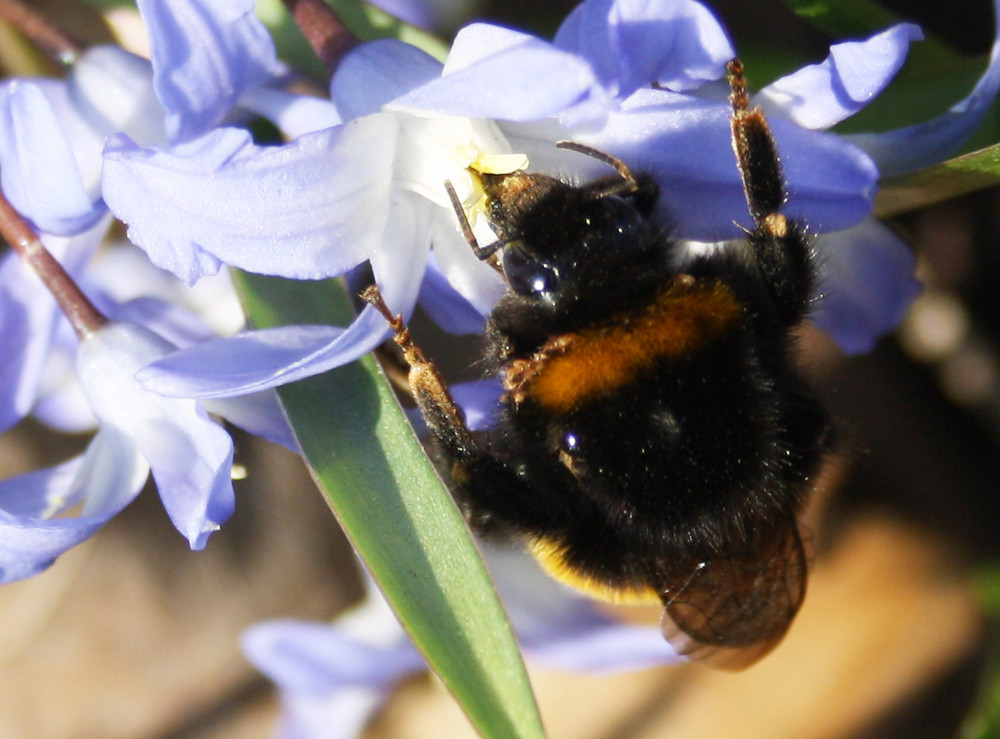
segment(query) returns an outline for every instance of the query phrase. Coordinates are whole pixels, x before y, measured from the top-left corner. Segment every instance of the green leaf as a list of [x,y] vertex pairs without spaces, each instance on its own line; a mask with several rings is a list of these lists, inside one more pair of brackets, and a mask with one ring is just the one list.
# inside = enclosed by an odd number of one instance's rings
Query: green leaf
[[[460,513],[428,460],[393,393],[371,355],[348,366],[279,389],[280,396],[316,480],[345,531],[419,649],[456,698],[481,736],[500,739],[544,737],[543,729],[516,642],[479,553]],[[237,278],[249,317],[259,328],[294,323],[348,324],[355,315],[339,281],[300,282],[243,274]]]
[[786,4],[797,14],[818,29],[833,38],[857,38],[888,27],[899,20],[898,17],[878,4],[869,0],[784,0]]
[[402,21],[374,6],[354,0],[326,0],[345,24],[360,38],[367,41],[382,38],[394,38],[419,48],[440,60],[444,60],[450,46],[428,32]]
[[971,92],[988,64],[986,58],[967,59],[923,73],[896,80],[868,105],[857,113],[836,126],[837,133],[880,132],[926,121],[944,112]]
[[958,736],[962,739],[990,739],[1000,736],[1000,566],[994,563],[974,573],[973,582],[977,596],[990,621],[990,635],[986,650],[987,657],[985,670],[980,679],[977,696],[971,709],[962,724]]
[[943,163],[905,176],[883,180],[875,202],[875,213],[880,217],[888,217],[921,208],[1000,183],[1000,143],[975,152],[954,158]]
[[[872,35],[906,19],[889,11],[880,4],[871,0],[783,0],[796,14],[833,39],[842,40],[856,40]],[[931,68],[958,60],[962,57],[948,45],[932,37],[928,37],[923,41],[912,45],[908,62],[920,68]]]
[[[429,33],[406,23],[373,6],[354,0],[326,0],[344,24],[361,40],[368,41],[383,38],[394,38],[417,47],[442,61],[447,55],[448,45]],[[272,34],[280,58],[289,63],[297,70],[311,75],[316,79],[327,79],[328,73],[307,42],[281,0],[256,0],[255,12]]]
[[[970,93],[988,63],[987,56],[969,57],[959,52],[946,42],[925,32],[925,40],[910,44],[905,64],[891,84],[869,104],[834,128],[838,134],[881,132],[922,122],[941,114]],[[871,0],[783,0],[795,13],[837,41],[864,38],[907,19],[891,12]],[[987,123],[961,151],[966,152],[996,141],[984,132],[997,133],[997,113],[996,108],[987,115]]]

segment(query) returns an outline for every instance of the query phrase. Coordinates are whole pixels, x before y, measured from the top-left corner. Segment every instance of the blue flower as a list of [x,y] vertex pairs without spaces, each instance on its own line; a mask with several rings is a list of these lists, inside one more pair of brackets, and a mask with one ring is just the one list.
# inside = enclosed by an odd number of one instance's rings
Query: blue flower
[[[527,159],[530,168],[583,180],[604,173],[602,163],[553,146],[558,139],[572,139],[622,158],[633,167],[651,172],[662,187],[659,216],[678,237],[708,241],[737,237],[749,217],[729,143],[729,111],[717,79],[733,51],[721,27],[704,7],[693,1],[586,0],[563,24],[553,42],[483,23],[461,30],[444,66],[411,47],[390,40],[361,45],[344,58],[330,85],[334,109],[310,102],[318,113],[312,132],[303,116],[295,117],[292,143],[276,147],[256,146],[244,131],[224,127],[179,147],[147,149],[125,136],[113,137],[105,153],[104,192],[112,210],[129,225],[130,237],[157,263],[190,283],[224,265],[302,280],[339,275],[367,262],[391,308],[407,316],[416,302],[435,299],[422,285],[431,244],[439,273],[478,313],[486,314],[504,287],[494,272],[476,260],[458,232],[442,183],[450,179],[473,216],[479,194],[468,167],[509,171]],[[885,86],[901,65],[909,42],[920,37],[917,27],[903,23],[865,41],[834,45],[827,60],[768,86],[757,98],[768,108],[790,186],[787,212],[827,236],[819,243],[832,255],[870,213],[879,172],[866,152],[821,130],[857,111]],[[202,397],[234,395],[289,382],[348,362],[377,346],[387,335],[381,318],[367,307],[349,327],[295,326],[253,332],[193,347],[142,371],[143,382],[162,393]],[[890,326],[917,289],[903,243],[884,230],[882,250],[895,252],[892,271],[856,270],[873,281],[855,284],[839,298],[841,309],[856,295],[865,294],[864,323],[844,326],[819,304],[818,321],[849,349],[865,348]],[[993,93],[981,84],[958,116],[966,128],[980,116]],[[940,135],[939,149],[956,147],[965,132],[953,127]],[[828,269],[822,292],[835,295],[842,270]],[[984,81],[996,75],[1000,62],[993,59]]]
[[[5,425],[10,426],[30,411],[64,429],[82,431],[96,424],[97,432],[83,455],[57,466],[0,481],[0,583],[30,576],[49,566],[58,555],[92,535],[139,493],[151,471],[170,518],[194,548],[200,548],[232,511],[233,497],[231,481],[232,440],[207,413],[218,414],[255,434],[293,448],[294,444],[273,392],[220,401],[167,398],[145,390],[135,377],[138,369],[184,345],[214,335],[197,317],[148,293],[163,293],[167,277],[149,267],[124,269],[113,253],[106,258],[119,263],[106,275],[84,273],[82,279],[105,314],[117,319],[77,340],[55,307],[55,301],[11,254],[0,265],[0,327],[11,330],[0,370]],[[120,304],[101,291],[101,277],[110,278],[112,289],[122,295],[121,279],[128,275],[130,291],[145,286],[147,295]],[[93,240],[94,230],[72,239],[45,239],[63,257],[72,241]],[[236,303],[230,286],[223,296]],[[69,355],[73,363],[67,366],[60,360]],[[65,515],[79,506],[79,516]]]
[[[286,739],[321,736],[337,739],[359,736],[365,724],[404,678],[425,670],[426,664],[373,585],[369,584],[367,600],[331,625],[285,620],[259,623],[246,631],[241,642],[246,657],[279,686],[282,706],[278,735]],[[528,659],[551,669],[606,674],[638,670],[682,661],[663,640],[658,626],[622,624],[598,612],[588,600],[555,583],[524,553],[487,547],[485,553],[511,619]]]
[[[103,234],[102,224],[74,238],[44,237],[51,251],[86,284],[102,312],[115,320],[77,339],[46,288],[10,253],[0,264],[0,327],[9,333],[0,367],[3,429],[11,426],[29,412],[70,431],[98,430],[84,454],[61,464],[0,482],[0,583],[31,576],[49,566],[58,555],[92,535],[139,493],[151,471],[169,516],[194,549],[200,548],[232,511],[233,495],[231,482],[232,440],[207,413],[217,413],[255,434],[290,447],[295,446],[273,392],[220,401],[166,398],[145,390],[136,380],[137,369],[194,341],[202,341],[215,334],[194,315],[153,295],[166,295],[173,280],[144,261],[122,266],[123,253],[138,253],[130,246],[111,251],[104,259],[117,264],[102,275],[106,265],[83,272],[78,260]],[[231,285],[215,289],[212,302],[218,305],[220,294],[236,307]],[[103,279],[109,280],[111,296],[103,287]],[[79,515],[66,515],[79,507]],[[120,304],[113,295],[127,300]]]
[[[0,261],[0,329],[4,337],[4,351],[0,357],[0,432],[8,430],[31,412],[38,399],[57,342],[61,318],[56,304],[42,284],[25,269],[16,253],[9,251]],[[79,274],[96,249],[106,229],[106,224],[100,224],[74,237],[46,237],[47,247],[71,274]],[[69,422],[66,426],[73,427],[75,423]]]
[[137,0],[137,5],[149,31],[156,95],[167,112],[165,128],[171,141],[188,140],[204,133],[222,122],[244,94],[275,76],[279,70],[274,45],[266,28],[254,15],[255,0]]
[[[158,396],[140,386],[135,373],[148,363],[215,334],[193,314],[164,299],[175,279],[153,268],[145,259],[107,273],[90,262],[110,223],[100,189],[101,152],[106,135],[121,130],[147,143],[175,141],[216,125],[239,96],[272,74],[275,63],[270,39],[252,15],[252,2],[189,3],[172,0],[151,5],[162,29],[178,24],[212,42],[189,51],[175,45],[159,58],[167,73],[115,47],[99,47],[82,54],[66,80],[9,80],[0,85],[0,180],[5,195],[41,234],[41,239],[74,281],[85,284],[94,301],[111,321],[75,337],[45,286],[10,252],[0,262],[0,329],[5,330],[5,351],[0,363],[0,430],[5,430],[31,412],[67,430],[98,429],[84,454],[59,465],[0,482],[0,583],[30,576],[49,566],[59,554],[89,537],[136,496],[152,472],[168,515],[193,548],[200,548],[232,511],[234,501],[231,480],[232,442],[227,432],[207,414],[218,413],[258,435],[289,446],[295,445],[273,394],[210,402]],[[232,55],[245,51],[250,59],[236,75],[218,74],[217,47]],[[225,285],[230,305],[236,305],[232,287]],[[184,74],[183,63],[195,65]]]
[[278,73],[273,43],[263,25],[253,16],[253,0],[217,0],[210,2],[166,0],[138,3],[151,31],[152,64],[117,47],[101,46],[88,50],[74,63],[65,81],[12,79],[0,85],[0,183],[8,200],[42,232],[70,236],[92,227],[106,212],[100,193],[101,152],[107,135],[121,131],[149,146],[181,141],[206,133],[225,119],[238,99]]
[[[138,323],[109,323],[81,341],[76,364],[77,374],[100,427],[83,455],[57,466],[0,482],[0,583],[27,577],[49,566],[60,553],[86,539],[137,495],[151,470],[171,519],[195,549],[204,547],[208,536],[231,514],[234,502],[230,474],[233,444],[228,434],[209,418],[201,404],[193,400],[161,397],[141,388],[134,375],[139,368],[176,348]],[[76,506],[82,506],[79,517],[58,517]]]
[[81,56],[65,81],[11,79],[0,84],[0,185],[11,204],[41,232],[65,236],[78,234],[94,226],[108,214],[100,195],[101,154],[106,136],[115,130],[128,130],[133,136],[152,144],[166,141],[163,130],[164,113],[153,95],[151,74],[148,63],[116,47],[96,47]]
[[[111,221],[101,193],[102,152],[107,135],[120,131],[147,145],[173,143],[209,131],[229,114],[236,101],[276,74],[277,66],[273,44],[262,24],[253,16],[253,0],[216,0],[192,3],[188,0],[167,0],[139,5],[151,19],[153,64],[113,46],[90,48],[73,64],[66,80],[14,79],[0,83],[0,185],[7,200],[31,223],[70,274],[79,279]],[[31,277],[21,278],[16,257],[4,257],[0,287],[8,350],[0,367],[0,378],[11,391],[0,413],[0,430],[22,418],[36,398],[42,360],[49,354],[59,321],[55,306]],[[112,282],[133,284],[119,275]]]

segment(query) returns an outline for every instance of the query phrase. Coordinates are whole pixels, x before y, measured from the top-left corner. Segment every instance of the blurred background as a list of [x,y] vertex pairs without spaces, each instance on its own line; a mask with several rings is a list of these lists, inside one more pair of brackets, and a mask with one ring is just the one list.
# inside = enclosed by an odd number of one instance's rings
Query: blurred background
[[[969,712],[981,709],[998,656],[994,617],[1000,610],[1000,304],[1000,190],[989,189],[896,216],[891,222],[914,247],[926,289],[900,330],[865,356],[847,357],[815,330],[804,335],[807,360],[841,432],[841,451],[830,463],[811,517],[817,552],[805,606],[786,640],[771,656],[747,672],[731,675],[692,665],[602,678],[529,669],[551,738],[618,739],[665,737],[924,737],[976,736]],[[243,659],[237,643],[241,629],[264,618],[330,619],[361,597],[361,585],[350,549],[297,457],[257,440],[237,435],[238,511],[203,552],[193,553],[172,528],[150,489],[97,536],[37,578],[0,588],[0,737],[270,737],[279,710],[270,684]],[[756,84],[825,56],[830,40],[799,19],[779,0],[730,0],[707,3],[720,15]],[[419,676],[401,686],[366,735],[394,739],[472,736],[461,714],[434,678]],[[989,0],[896,1],[883,4],[969,56],[986,55],[994,32]],[[86,444],[27,422],[0,439],[0,474],[4,477],[65,457]],[[479,17],[550,35],[575,2],[499,0],[457,3],[451,25]],[[37,0],[36,5],[66,20],[84,40],[99,40],[105,32],[97,16],[67,2]],[[967,93],[956,87],[952,99],[921,101],[939,112]],[[622,618],[658,618],[658,612],[626,611]],[[997,128],[979,133],[982,141],[1000,141]]]

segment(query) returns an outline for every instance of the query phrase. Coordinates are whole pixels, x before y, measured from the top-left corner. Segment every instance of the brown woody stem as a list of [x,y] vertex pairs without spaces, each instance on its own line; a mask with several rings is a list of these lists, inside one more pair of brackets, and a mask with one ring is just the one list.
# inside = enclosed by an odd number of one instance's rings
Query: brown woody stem
[[343,56],[360,41],[347,27],[330,7],[322,0],[283,0],[296,23],[300,28],[314,51],[331,74],[336,69]]
[[68,319],[79,337],[84,338],[104,326],[109,321],[81,291],[76,283],[44,245],[38,235],[21,215],[13,207],[0,191],[0,234],[11,246],[25,264],[31,267],[49,290]]
[[41,47],[61,64],[68,65],[74,63],[81,52],[80,45],[31,5],[20,0],[0,0],[0,17]]

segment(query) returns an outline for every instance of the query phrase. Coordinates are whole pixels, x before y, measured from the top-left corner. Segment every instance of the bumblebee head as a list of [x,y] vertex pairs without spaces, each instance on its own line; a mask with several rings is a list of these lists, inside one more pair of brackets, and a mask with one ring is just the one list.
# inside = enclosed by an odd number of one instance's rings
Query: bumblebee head
[[500,263],[512,291],[523,298],[561,309],[579,301],[592,290],[607,290],[640,271],[643,263],[662,255],[662,246],[648,217],[654,199],[647,198],[648,188],[641,189],[618,178],[614,182],[628,185],[614,188],[608,181],[600,180],[580,186],[571,185],[549,176],[518,172],[506,175],[483,175],[483,186],[487,196],[486,213],[500,240]]

